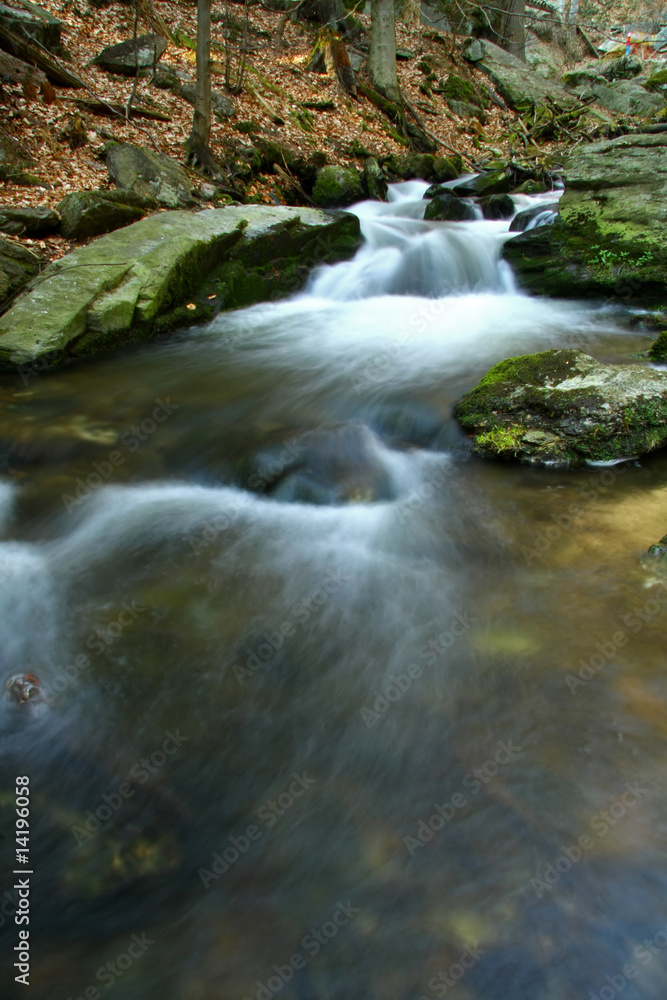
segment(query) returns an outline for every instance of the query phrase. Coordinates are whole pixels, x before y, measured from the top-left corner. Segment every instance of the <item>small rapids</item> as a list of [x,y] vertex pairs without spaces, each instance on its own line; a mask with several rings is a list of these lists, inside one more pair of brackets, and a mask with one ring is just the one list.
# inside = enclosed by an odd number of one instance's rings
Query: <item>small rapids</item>
[[[125,1000],[344,1000],[435,1000],[573,1000],[582,997],[664,1000],[667,990],[663,938],[667,924],[664,615],[667,582],[640,557],[666,530],[667,463],[662,455],[605,469],[539,470],[474,460],[451,411],[461,395],[501,358],[558,346],[575,345],[602,359],[629,363],[649,342],[620,307],[526,297],[500,255],[510,221],[425,222],[425,182],[392,185],[388,202],[355,205],[365,241],[353,260],[316,269],[304,290],[293,298],[220,315],[206,326],[28,381],[1,380],[13,403],[2,425],[4,479],[0,484],[0,679],[9,686],[0,704],[0,780],[2,996],[24,996],[14,979],[14,778],[26,774],[31,782],[31,1000],[64,1000],[114,991]],[[551,194],[515,197],[515,210],[545,206],[532,224],[547,223]],[[37,677],[41,697],[21,701],[16,675]]]

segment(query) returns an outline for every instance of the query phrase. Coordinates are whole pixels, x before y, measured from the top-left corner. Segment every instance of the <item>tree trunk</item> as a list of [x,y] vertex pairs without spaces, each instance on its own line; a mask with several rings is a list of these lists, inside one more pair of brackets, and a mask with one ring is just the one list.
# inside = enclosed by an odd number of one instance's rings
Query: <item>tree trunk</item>
[[520,59],[525,62],[525,0],[497,0],[488,8],[484,8],[483,29],[481,34]]
[[399,101],[401,97],[396,70],[396,60],[394,0],[371,0],[371,40],[368,64],[369,76],[374,87],[392,101]]
[[395,0],[395,19],[405,24],[414,25],[420,24],[421,20],[421,4],[420,0]]
[[211,0],[198,0],[197,17],[196,85],[196,98],[192,129],[186,144],[189,157],[192,161],[197,162],[211,173],[218,173],[209,148],[211,127],[211,66],[210,53],[211,31]]

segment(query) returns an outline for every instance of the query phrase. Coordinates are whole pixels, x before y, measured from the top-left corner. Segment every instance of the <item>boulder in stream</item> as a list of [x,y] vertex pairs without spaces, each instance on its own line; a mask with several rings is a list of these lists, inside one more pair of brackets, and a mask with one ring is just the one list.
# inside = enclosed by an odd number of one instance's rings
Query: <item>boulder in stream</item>
[[[220,309],[246,305],[299,291],[312,267],[319,263],[332,263],[353,255],[360,243],[359,219],[349,213],[252,205],[210,209],[196,213],[181,211],[158,213],[102,237],[50,264],[0,319],[0,366],[11,369],[24,365],[52,366],[72,357],[99,353],[176,327],[211,318]],[[33,275],[38,260],[21,246],[9,244],[11,268],[20,271],[19,279]]]
[[455,415],[463,427],[474,435],[473,450],[483,456],[515,459],[533,465],[568,465],[575,467],[589,463],[615,460],[644,454],[667,444],[667,373],[645,366],[604,364],[578,350],[560,349],[511,358],[495,365],[474,389],[467,393],[456,406]]
[[336,165],[329,165],[321,168],[318,172],[312,195],[316,204],[324,208],[339,207],[345,207],[363,199],[364,193],[359,175],[355,168]]
[[443,192],[434,196],[426,208],[424,219],[430,221],[473,221],[476,217],[475,209],[472,204],[458,197],[450,191],[444,190]]
[[667,278],[667,134],[634,134],[580,148],[565,164],[565,191],[560,201],[559,214],[553,225],[533,229],[507,241],[502,252],[526,290],[534,293],[567,297],[611,296],[642,304],[665,303]]

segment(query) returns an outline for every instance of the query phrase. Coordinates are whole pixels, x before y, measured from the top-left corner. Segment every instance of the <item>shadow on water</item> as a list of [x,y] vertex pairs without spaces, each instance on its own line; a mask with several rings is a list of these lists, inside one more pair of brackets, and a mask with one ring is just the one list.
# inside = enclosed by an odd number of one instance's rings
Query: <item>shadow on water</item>
[[[663,533],[667,464],[661,455],[604,469],[538,471],[472,460],[450,408],[496,359],[564,343],[622,362],[647,343],[617,309],[522,297],[498,257],[509,223],[424,223],[423,183],[393,186],[391,203],[358,205],[366,242],[354,261],[319,270],[296,298],[227,315],[158,344],[0,387],[7,406],[0,432],[6,476],[0,490],[2,678],[10,684],[0,708],[0,828],[4,895],[0,908],[5,982],[14,981],[14,777],[28,774],[31,785],[31,996],[33,1000],[122,995],[125,1000],[343,999],[571,1000],[587,997],[662,1000],[666,993],[665,778],[664,577],[639,557]],[[26,672],[39,679],[36,698],[20,698]]]

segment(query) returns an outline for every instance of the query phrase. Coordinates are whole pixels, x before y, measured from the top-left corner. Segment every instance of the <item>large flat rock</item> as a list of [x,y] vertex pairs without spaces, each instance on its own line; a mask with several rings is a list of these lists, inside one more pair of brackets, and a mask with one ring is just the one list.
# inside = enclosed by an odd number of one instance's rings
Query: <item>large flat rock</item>
[[504,256],[512,265],[525,289],[536,293],[573,297],[621,297],[628,301],[662,304],[667,301],[667,136],[636,133],[582,148],[565,163],[565,192],[561,199],[559,215],[555,225],[532,230],[509,240],[504,246]]
[[[177,326],[210,317],[214,309],[249,304],[280,293],[282,273],[290,280],[282,295],[295,290],[295,267],[302,282],[310,266],[351,256],[360,243],[358,218],[347,213],[265,206],[241,206],[197,212],[173,211],[154,215],[103,237],[49,265],[0,319],[0,367],[11,368],[38,363],[42,367],[58,364],[66,359],[111,349]],[[209,303],[207,295],[196,296],[209,275],[222,267],[229,269],[223,295]]]
[[667,444],[667,373],[646,366],[602,364],[579,350],[563,349],[546,351],[509,359],[494,366],[474,389],[467,393],[456,406],[455,414],[462,426],[473,434],[473,450],[484,456],[516,459],[534,465],[564,464],[574,466],[641,455]]
[[464,50],[464,55],[487,75],[507,104],[514,109],[523,110],[543,104],[553,104],[562,109],[573,107],[577,102],[577,98],[564,87],[534,71],[527,64],[490,41],[475,38]]

